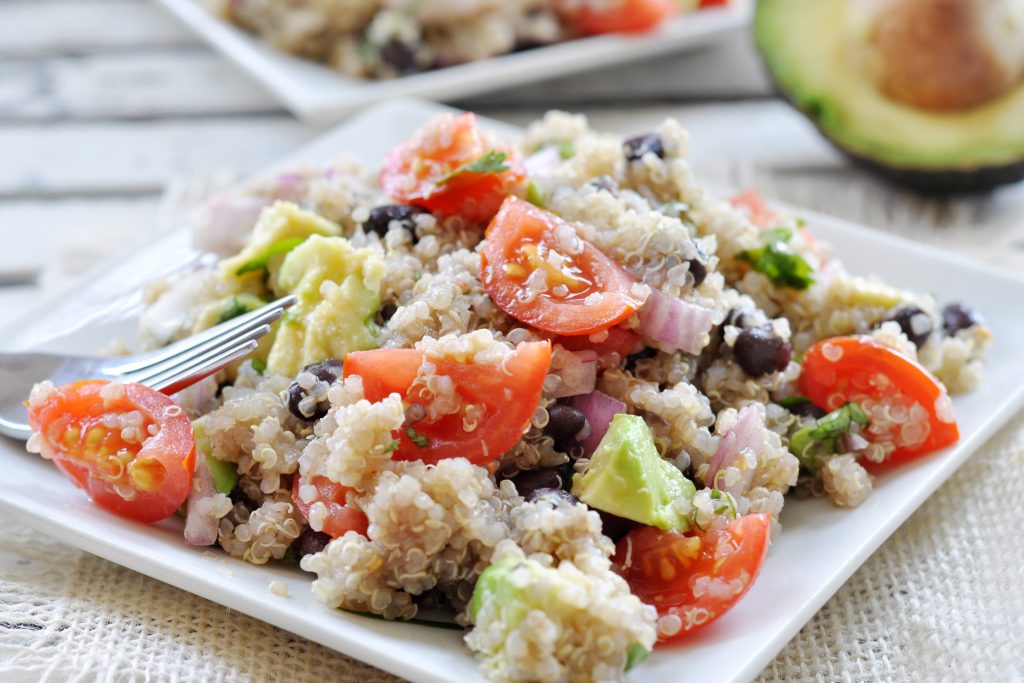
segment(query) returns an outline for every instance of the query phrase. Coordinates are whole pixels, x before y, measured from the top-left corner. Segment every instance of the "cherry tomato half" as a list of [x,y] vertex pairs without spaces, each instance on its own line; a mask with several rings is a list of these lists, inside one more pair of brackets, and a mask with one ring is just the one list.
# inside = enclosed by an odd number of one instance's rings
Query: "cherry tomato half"
[[851,402],[856,403],[864,410],[870,422],[862,434],[874,447],[875,456],[860,458],[865,467],[876,469],[909,461],[954,443],[960,438],[953,406],[944,386],[916,361],[867,337],[836,337],[816,343],[803,354],[800,391],[827,412]]
[[516,191],[525,180],[526,172],[522,157],[515,148],[505,146],[478,127],[474,114],[464,113],[457,116],[443,114],[432,120],[385,156],[380,176],[381,185],[389,195],[402,202],[418,205],[443,215],[459,215],[471,222],[484,222],[494,216],[505,197]]
[[618,263],[578,236],[572,227],[553,214],[516,197],[508,197],[489,226],[481,250],[482,281],[485,289],[497,306],[516,319],[541,330],[561,335],[585,335],[612,327],[632,315],[644,301],[644,291]]
[[55,393],[41,405],[29,406],[30,425],[40,435],[42,454],[49,458],[99,505],[123,517],[151,524],[170,516],[185,502],[190,490],[194,470],[195,446],[190,420],[180,407],[164,394],[140,384],[113,385],[105,380],[88,380],[57,387]]
[[[350,489],[323,476],[315,476],[309,479],[296,474],[293,481],[292,497],[301,514],[309,522],[310,510],[315,503],[319,502],[325,505],[327,512],[321,531],[334,538],[339,537],[351,530],[366,536],[368,521],[364,513],[346,504],[346,494]],[[300,495],[301,487],[311,481],[317,492],[315,499],[307,503]]]
[[673,0],[622,0],[618,4],[583,2],[563,3],[566,21],[581,32],[587,34],[622,33],[634,33],[652,30],[663,21],[677,13],[678,8]]
[[770,517],[766,514],[749,514],[730,521],[727,528],[687,534],[644,526],[633,530],[617,543],[612,566],[627,582],[635,595],[659,611],[659,640],[664,641],[690,634],[720,617],[735,605],[753,585],[763,563],[770,541]]
[[[464,457],[477,465],[495,460],[517,443],[528,426],[539,402],[544,380],[550,364],[551,347],[549,342],[523,342],[500,364],[477,363],[431,358],[435,376],[446,376],[451,379],[458,402],[457,409],[434,419],[426,418],[419,420],[396,435],[399,445],[393,457],[398,460],[421,460],[430,464],[449,457]],[[364,397],[373,402],[382,400],[392,393],[399,393],[407,405],[417,404],[428,409],[434,399],[416,379],[425,356],[422,351],[411,349],[379,349],[349,353],[345,359],[345,376],[358,375],[363,379]]]

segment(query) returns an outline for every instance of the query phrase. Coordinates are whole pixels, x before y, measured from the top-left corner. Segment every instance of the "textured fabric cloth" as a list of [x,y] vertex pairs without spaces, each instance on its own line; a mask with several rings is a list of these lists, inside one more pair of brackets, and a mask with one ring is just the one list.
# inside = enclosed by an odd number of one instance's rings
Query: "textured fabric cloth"
[[[765,670],[758,681],[1024,681],[1024,555],[1019,508],[1006,506],[1024,487],[1024,416],[1019,416],[981,450],[886,542]],[[313,643],[42,536],[0,515],[0,681],[221,681],[233,683],[266,681],[390,683],[401,680]]]

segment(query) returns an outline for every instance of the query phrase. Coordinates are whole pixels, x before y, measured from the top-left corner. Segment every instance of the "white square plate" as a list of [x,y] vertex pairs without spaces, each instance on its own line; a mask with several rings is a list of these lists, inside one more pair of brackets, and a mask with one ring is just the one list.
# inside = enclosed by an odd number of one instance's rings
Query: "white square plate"
[[[986,315],[997,336],[979,391],[954,400],[963,439],[953,448],[882,477],[869,501],[855,511],[840,510],[821,500],[789,501],[782,515],[783,529],[754,588],[735,609],[689,642],[659,648],[631,677],[638,683],[673,683],[705,677],[708,670],[721,682],[751,680],[863,562],[955,470],[1024,403],[1024,321],[1019,314],[1024,282],[948,254],[811,212],[801,212],[815,233],[833,244],[836,252],[853,272],[876,272],[896,285],[935,293],[939,298],[971,301]],[[415,681],[463,683],[480,680],[471,654],[460,642],[460,632],[415,624],[395,623],[328,609],[311,598],[310,576],[284,566],[255,567],[216,552],[193,549],[183,543],[178,518],[150,527],[130,523],[100,510],[48,463],[24,452],[22,444],[0,439],[4,476],[0,480],[0,505],[40,531],[105,558],[331,647]],[[195,259],[184,230],[169,236],[9,328],[3,338],[9,348],[39,348],[85,352],[96,351],[115,336],[130,339],[139,304],[139,284]],[[384,153],[442,107],[428,103],[401,101],[375,107],[312,143],[292,158],[326,161],[345,153],[375,167]],[[268,581],[276,579],[287,583],[291,597],[281,598],[267,592]],[[508,125],[485,121],[484,125],[511,138],[519,132]]]
[[397,97],[427,97],[433,99],[450,99],[567,74],[694,48],[707,44],[726,32],[748,23],[752,12],[752,0],[733,0],[729,6],[704,9],[670,21],[656,31],[638,36],[612,35],[589,37],[390,80],[362,80],[350,78],[315,62],[289,55],[212,15],[195,0],[158,0],[161,4],[210,44],[264,85],[292,112],[305,119],[320,122],[334,120],[360,106]]

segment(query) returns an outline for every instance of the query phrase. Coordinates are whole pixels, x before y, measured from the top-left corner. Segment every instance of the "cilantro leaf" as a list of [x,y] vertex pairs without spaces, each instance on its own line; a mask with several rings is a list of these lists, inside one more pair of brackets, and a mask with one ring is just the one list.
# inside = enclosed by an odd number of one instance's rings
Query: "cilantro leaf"
[[392,440],[385,448],[385,453],[393,453],[399,448],[400,444],[399,440]]
[[639,643],[633,643],[627,650],[627,660],[624,671],[629,671],[637,666],[647,659],[649,652]]
[[240,276],[250,272],[266,270],[269,261],[273,256],[281,254],[286,254],[298,246],[305,241],[306,237],[293,237],[280,240],[272,244],[260,254],[251,260],[245,263],[236,270],[235,275]]
[[737,259],[748,263],[756,270],[764,274],[777,286],[784,286],[800,290],[807,289],[814,281],[812,275],[814,270],[803,257],[791,249],[788,243],[792,236],[792,230],[784,227],[762,231],[761,237],[765,245],[758,248],[745,250],[739,253]]
[[458,167],[434,182],[435,185],[442,185],[457,176],[467,173],[475,173],[479,174],[496,173],[507,171],[510,167],[504,164],[507,157],[506,153],[491,150],[474,161]]
[[428,447],[429,441],[427,437],[417,432],[413,427],[410,427],[405,430],[406,435],[417,447],[424,448]]
[[823,455],[829,455],[838,453],[841,437],[856,427],[865,428],[869,423],[868,417],[857,403],[849,403],[817,420],[815,424],[800,429],[790,438],[789,449],[798,459],[803,467],[812,472],[816,471],[819,465],[818,458]]

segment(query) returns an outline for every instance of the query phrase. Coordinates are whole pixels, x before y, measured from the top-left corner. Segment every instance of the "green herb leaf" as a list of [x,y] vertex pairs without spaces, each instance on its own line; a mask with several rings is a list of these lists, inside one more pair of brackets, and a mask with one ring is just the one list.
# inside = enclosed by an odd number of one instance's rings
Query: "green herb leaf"
[[869,420],[861,407],[855,403],[848,403],[817,420],[815,424],[798,430],[790,439],[789,449],[798,459],[803,467],[812,472],[818,471],[820,456],[837,454],[840,438],[847,433],[856,425],[863,428],[868,426]]
[[737,258],[748,263],[756,270],[766,275],[773,284],[801,290],[806,289],[814,282],[813,275],[814,270],[804,258],[792,250],[788,243],[792,236],[792,230],[784,227],[762,231],[761,236],[765,243],[763,247],[745,250],[739,253]]
[[258,359],[253,359],[251,362],[253,369],[261,375],[265,373],[267,366],[265,362]]
[[631,670],[646,660],[649,655],[649,651],[639,643],[634,643],[627,648],[627,659],[624,671],[629,671]]
[[479,174],[498,173],[509,170],[509,167],[504,163],[508,155],[503,152],[497,152],[492,150],[488,152],[472,162],[463,165],[446,174],[434,182],[435,185],[441,185],[464,173],[475,173]]
[[536,206],[543,208],[544,204],[543,202],[544,198],[542,190],[539,187],[533,180],[530,180],[527,186],[526,197],[525,197],[528,202]]
[[250,272],[266,270],[270,258],[276,255],[288,253],[305,241],[306,237],[294,237],[281,240],[270,245],[262,254],[245,263],[235,271],[236,276],[240,276]]
[[810,398],[800,395],[793,395],[776,401],[777,404],[785,408],[790,410],[797,407],[808,404],[813,403]]
[[566,160],[572,158],[576,152],[576,148],[574,142],[570,141],[559,143],[558,149],[561,160]]
[[385,453],[393,453],[398,449],[400,445],[400,441],[396,440],[392,440],[385,449]]
[[251,312],[262,306],[266,303],[257,297],[246,294],[240,295],[232,296],[226,308],[218,317],[217,324],[221,324],[241,315]]
[[426,436],[418,433],[414,428],[410,427],[405,430],[406,435],[417,447],[424,448],[428,447],[429,441]]

